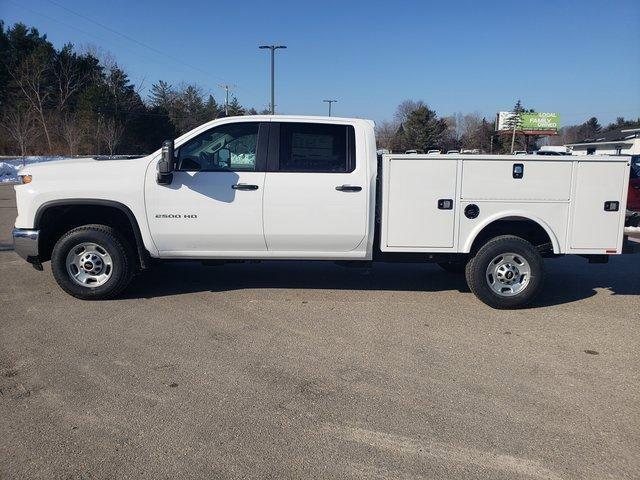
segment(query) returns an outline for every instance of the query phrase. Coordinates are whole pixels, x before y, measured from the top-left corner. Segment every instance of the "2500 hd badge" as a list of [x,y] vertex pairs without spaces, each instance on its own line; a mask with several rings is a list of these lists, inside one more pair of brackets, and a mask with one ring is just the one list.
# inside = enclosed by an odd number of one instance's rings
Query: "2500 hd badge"
[[189,219],[193,219],[197,218],[197,214],[187,214],[183,215],[179,214],[156,214],[155,218],[164,218],[177,219],[182,218]]

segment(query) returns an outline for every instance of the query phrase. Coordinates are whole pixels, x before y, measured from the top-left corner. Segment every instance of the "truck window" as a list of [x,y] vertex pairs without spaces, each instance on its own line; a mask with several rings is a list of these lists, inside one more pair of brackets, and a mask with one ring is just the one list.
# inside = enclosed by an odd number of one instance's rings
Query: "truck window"
[[289,172],[349,173],[355,169],[355,132],[352,126],[339,125],[283,122],[280,126],[280,142],[278,171]]
[[640,178],[640,155],[638,156],[632,156],[631,160],[631,164],[630,175],[632,179],[635,179]]
[[255,171],[259,122],[240,122],[217,126],[195,137],[178,148],[177,159],[178,170],[185,171]]

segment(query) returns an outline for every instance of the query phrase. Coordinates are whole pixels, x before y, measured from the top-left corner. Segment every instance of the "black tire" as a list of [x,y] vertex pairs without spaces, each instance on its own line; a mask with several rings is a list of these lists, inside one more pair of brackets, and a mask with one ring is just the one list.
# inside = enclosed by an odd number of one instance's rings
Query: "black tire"
[[[134,274],[136,267],[135,258],[132,247],[118,231],[111,227],[103,225],[92,224],[78,227],[66,233],[58,240],[53,249],[51,259],[52,273],[59,286],[67,293],[77,298],[85,300],[102,300],[112,298],[119,294],[126,288]],[[109,277],[102,285],[91,287],[80,285],[73,279],[67,269],[67,257],[73,248],[82,243],[95,243],[108,252],[112,263],[109,270]]]
[[462,262],[438,262],[438,265],[445,271],[452,274],[461,274],[465,273],[466,263]]
[[[543,259],[537,249],[529,242],[519,237],[506,235],[493,238],[483,245],[476,254],[468,263],[465,271],[467,283],[470,289],[482,302],[496,309],[512,309],[521,308],[529,304],[539,293],[543,287],[544,273]],[[515,253],[528,264],[530,271],[526,285],[517,293],[506,296],[500,295],[493,290],[487,277],[487,271],[491,262],[499,256],[508,253]]]

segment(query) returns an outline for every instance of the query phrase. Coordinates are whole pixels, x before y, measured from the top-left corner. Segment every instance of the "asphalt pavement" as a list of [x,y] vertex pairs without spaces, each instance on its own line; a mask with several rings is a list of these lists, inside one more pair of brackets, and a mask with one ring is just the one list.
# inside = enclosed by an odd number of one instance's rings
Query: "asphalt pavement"
[[548,260],[545,292],[529,310],[495,311],[479,302],[467,289],[463,278],[428,264],[380,264],[367,271],[316,262],[281,262],[205,267],[196,262],[163,264],[138,276],[122,299],[88,303],[68,296],[56,286],[47,263],[44,272],[35,271],[11,250],[10,232],[15,216],[14,189],[2,185],[0,199],[0,479],[250,478],[409,479],[640,479],[640,255],[613,258],[608,265],[590,265],[580,257]]

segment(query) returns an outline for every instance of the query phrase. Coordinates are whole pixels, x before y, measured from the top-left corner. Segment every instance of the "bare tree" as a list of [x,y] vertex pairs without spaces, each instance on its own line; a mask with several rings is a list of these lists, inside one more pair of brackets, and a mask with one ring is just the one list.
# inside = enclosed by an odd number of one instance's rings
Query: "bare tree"
[[102,141],[103,141],[107,148],[109,155],[113,155],[117,147],[120,143],[125,130],[123,125],[114,119],[109,119],[105,120],[99,120],[99,127],[98,132]]
[[77,64],[78,63],[71,51],[63,51],[58,57],[54,71],[57,90],[57,101],[56,108],[58,112],[62,112],[67,109],[69,102],[73,96],[81,90],[87,79],[88,73],[82,73]]
[[477,113],[463,115],[459,123],[459,130],[461,134],[459,138],[463,148],[481,148],[482,138],[483,117]]
[[38,133],[38,128],[33,110],[27,107],[14,106],[14,108],[6,109],[0,121],[0,126],[7,131],[19,146],[21,156],[25,156],[29,147],[37,137]]
[[83,129],[76,115],[66,114],[61,118],[60,127],[60,135],[65,142],[68,149],[68,155],[74,155],[78,153],[78,148],[83,139],[84,133]]
[[439,147],[444,150],[458,149],[460,145],[458,134],[458,128],[461,122],[457,121],[456,115],[449,116],[443,117],[440,120],[444,128],[443,129],[440,135],[440,142]]
[[52,152],[52,145],[46,109],[51,99],[51,90],[46,88],[46,82],[50,67],[44,55],[35,52],[25,59],[18,67],[15,71],[9,68],[9,73],[11,74],[24,98],[35,114],[42,127],[43,132],[47,141],[48,151]]
[[394,115],[394,120],[399,123],[405,123],[411,113],[421,107],[427,107],[426,103],[421,100],[416,101],[407,99],[399,104]]
[[380,148],[391,150],[393,144],[394,138],[398,130],[399,126],[396,122],[384,121],[377,124],[375,128],[376,133],[377,147]]

